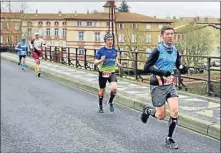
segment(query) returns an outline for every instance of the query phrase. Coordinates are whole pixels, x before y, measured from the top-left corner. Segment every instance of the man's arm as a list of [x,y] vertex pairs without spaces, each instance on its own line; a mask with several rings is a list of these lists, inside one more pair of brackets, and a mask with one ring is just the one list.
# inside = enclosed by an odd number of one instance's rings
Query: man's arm
[[46,41],[42,39],[41,38],[42,47],[46,47]]
[[[177,57],[176,64],[175,64],[177,69],[180,69],[181,64],[181,60],[178,50],[177,53]],[[182,69],[182,68],[181,67],[181,69]]]
[[19,48],[20,43],[18,43],[15,48],[15,49],[17,53],[22,50]]
[[115,60],[118,67],[121,67],[119,68],[123,67],[121,63],[120,64],[117,56],[116,59],[117,60]]
[[144,72],[147,72],[151,73],[155,75],[162,76],[166,76],[166,77],[170,75],[170,72],[161,70],[155,67],[154,65],[155,63],[158,59],[160,53],[156,47],[151,53],[150,56],[149,56],[147,61],[144,66]]
[[180,57],[179,52],[177,52],[177,57],[176,64],[175,64],[177,69],[179,70],[181,74],[185,74],[188,73],[188,68],[184,65],[181,64],[181,55]]
[[102,63],[105,59],[105,56],[101,56],[101,50],[99,49],[96,54],[95,57],[94,65],[98,65]]

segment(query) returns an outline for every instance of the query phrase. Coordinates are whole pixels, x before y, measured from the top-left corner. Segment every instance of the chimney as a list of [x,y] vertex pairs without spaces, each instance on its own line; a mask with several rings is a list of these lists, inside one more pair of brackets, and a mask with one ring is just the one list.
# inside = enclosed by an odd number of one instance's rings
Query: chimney
[[36,8],[36,12],[35,16],[38,16],[38,10]]
[[74,14],[75,14],[76,17],[77,15],[77,11],[76,10]]
[[89,10],[87,10],[87,14],[89,14]]
[[156,18],[156,15],[154,15],[154,18]]
[[62,12],[60,11],[58,11],[58,15],[61,16],[62,16]]

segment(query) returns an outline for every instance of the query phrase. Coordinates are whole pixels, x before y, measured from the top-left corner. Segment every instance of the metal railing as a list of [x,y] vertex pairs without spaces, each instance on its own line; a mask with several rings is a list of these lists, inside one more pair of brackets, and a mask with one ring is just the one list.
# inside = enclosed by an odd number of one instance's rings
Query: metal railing
[[[187,91],[190,89],[187,85],[198,81],[198,83],[202,82],[206,82],[207,94],[210,96],[220,96],[220,89],[214,89],[214,85],[220,87],[220,67],[217,69],[213,68],[211,63],[212,59],[220,59],[220,57],[202,56],[195,56],[181,55],[182,64],[187,58],[196,58],[201,59],[200,61],[206,61],[207,65],[206,67],[200,67],[193,64],[187,65],[189,68],[189,70],[193,69],[193,72],[188,73],[188,74],[182,75],[177,71],[175,71],[176,82],[176,86],[179,90],[183,90]],[[98,71],[98,68],[92,63],[94,62],[97,49],[92,49],[68,47],[48,46],[50,47],[43,48],[43,59],[47,61],[52,61],[58,63],[64,64],[68,66],[72,66],[78,68],[86,69],[87,70]],[[151,74],[145,74],[143,71],[143,67],[148,55],[146,52],[138,51],[130,52],[132,51],[122,51],[118,50],[118,57],[119,61],[123,66],[122,70],[117,68],[116,73],[119,77],[133,78],[138,81],[144,82],[148,82]],[[10,46],[13,48],[10,51],[15,53],[14,46]],[[215,77],[210,72],[216,72]],[[195,73],[191,75],[190,73]]]

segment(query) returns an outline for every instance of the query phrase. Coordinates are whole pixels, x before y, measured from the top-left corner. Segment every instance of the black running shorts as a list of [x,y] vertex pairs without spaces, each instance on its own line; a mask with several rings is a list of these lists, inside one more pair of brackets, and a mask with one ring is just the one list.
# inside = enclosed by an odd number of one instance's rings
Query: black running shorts
[[110,77],[104,77],[102,76],[102,72],[99,72],[99,85],[101,89],[104,89],[106,86],[107,80],[109,83],[113,82],[117,82],[117,78],[115,73],[113,72],[112,72]]

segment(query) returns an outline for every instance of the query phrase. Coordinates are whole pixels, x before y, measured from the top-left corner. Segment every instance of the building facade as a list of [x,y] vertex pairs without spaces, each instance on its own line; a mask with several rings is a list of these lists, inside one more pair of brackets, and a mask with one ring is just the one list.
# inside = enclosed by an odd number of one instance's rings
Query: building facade
[[[115,46],[123,50],[128,50],[132,49],[149,51],[150,52],[152,48],[156,46],[161,40],[160,35],[160,30],[164,24],[171,24],[171,21],[164,19],[158,19],[154,17],[150,17],[135,13],[125,12],[116,12],[115,15],[114,31],[115,37]],[[73,14],[66,17],[65,19],[67,23],[67,47],[82,48],[83,51],[85,47],[86,48],[91,50],[99,48],[104,45],[104,35],[110,30],[111,32],[112,24],[109,18],[109,8],[107,9],[108,5],[104,4],[104,12],[96,12],[84,14]]]
[[15,44],[19,41],[21,37],[20,22],[20,12],[15,12],[11,13],[5,12],[1,12],[1,21],[0,25],[1,29],[1,36],[0,41],[1,39],[1,44]]
[[18,43],[21,39],[22,36],[27,38],[30,42],[34,37],[34,33],[39,32],[40,33],[40,37],[45,40],[48,46],[59,46],[66,47],[66,43],[67,27],[66,22],[63,17],[68,14],[63,14],[60,12],[52,14],[38,13],[38,11],[35,12],[37,13],[28,13],[14,12],[10,13],[6,12],[1,14],[2,18],[1,19],[1,42],[4,43],[14,44]]

